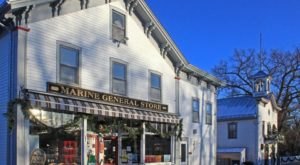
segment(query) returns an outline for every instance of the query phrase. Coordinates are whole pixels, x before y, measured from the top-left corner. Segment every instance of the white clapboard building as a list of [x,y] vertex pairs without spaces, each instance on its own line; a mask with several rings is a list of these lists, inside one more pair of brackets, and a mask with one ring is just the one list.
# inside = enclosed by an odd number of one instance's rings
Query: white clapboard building
[[253,96],[246,96],[234,97],[222,99],[218,99],[217,126],[218,131],[217,150],[217,165],[241,165],[245,162],[256,165],[267,164],[272,162],[277,155],[277,135],[278,113],[281,109],[277,105],[274,96],[270,90],[271,77],[262,71],[260,71],[252,76],[253,86]]
[[216,164],[216,134],[217,130],[216,109],[216,88],[223,84],[211,75],[191,65],[185,58],[143,0],[9,0],[0,6],[0,52],[1,56],[0,65],[1,72],[0,77],[0,113],[6,113],[6,117],[0,114],[0,156],[1,164],[15,164],[19,165],[40,164],[72,164],[93,165],[150,164],[164,165],[171,164],[193,165],[197,164],[208,165]]

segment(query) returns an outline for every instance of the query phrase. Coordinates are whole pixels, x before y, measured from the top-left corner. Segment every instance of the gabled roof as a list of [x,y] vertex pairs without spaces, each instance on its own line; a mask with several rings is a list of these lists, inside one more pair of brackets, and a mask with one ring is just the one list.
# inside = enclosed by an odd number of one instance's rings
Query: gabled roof
[[218,99],[217,104],[217,116],[218,120],[223,120],[242,119],[246,119],[253,118],[257,117],[258,103],[259,102],[266,104],[270,102],[271,102],[273,109],[280,111],[281,109],[277,104],[274,96],[271,92],[267,97],[256,97],[250,96],[232,97],[230,98]]
[[261,70],[259,71],[255,74],[251,76],[252,79],[259,78],[264,78],[270,76],[263,71]]
[[251,96],[243,96],[241,97],[234,97],[230,98],[220,99],[217,101],[217,116],[218,120],[240,119],[255,118],[257,113],[257,99]]
[[[174,42],[162,26],[149,8],[144,0],[123,0],[126,5],[126,7],[130,14],[133,13],[137,16],[145,28],[149,24],[154,27],[151,35],[160,47],[164,45],[168,47],[168,51],[167,55],[171,60],[175,66],[179,66],[182,70],[195,76],[216,86],[221,86],[225,84],[214,76],[190,64],[179,49],[177,47]],[[40,5],[38,4],[45,4],[56,1],[54,0],[9,0],[8,3],[10,6],[11,10],[15,10],[19,8],[25,7],[29,9],[28,12],[32,9],[28,6],[35,7]],[[91,4],[91,0],[83,0],[82,3]],[[105,0],[105,2],[115,1],[117,0]],[[80,4],[80,1],[73,1],[77,3]],[[63,4],[64,0],[58,0],[63,2],[59,4]],[[91,7],[87,5],[87,8]],[[84,8],[81,9],[84,10]],[[48,17],[51,18],[51,16]]]

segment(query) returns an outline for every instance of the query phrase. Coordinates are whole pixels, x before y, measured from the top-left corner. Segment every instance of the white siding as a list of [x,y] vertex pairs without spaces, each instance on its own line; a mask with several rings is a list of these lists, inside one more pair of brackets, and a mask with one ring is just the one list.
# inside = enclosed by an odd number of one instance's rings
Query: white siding
[[[260,123],[259,121],[258,137],[258,141],[257,145],[258,149],[257,151],[258,159],[264,159],[264,155],[265,147],[264,150],[260,150],[260,146],[261,144],[265,144],[264,137],[262,133],[262,125],[263,120],[265,123],[265,127],[264,132],[266,136],[267,134],[267,126],[269,122],[271,125],[271,127],[272,129],[274,124],[278,130],[277,120],[278,122],[278,115],[277,110],[275,110],[272,106],[272,104],[270,100],[267,104],[264,104],[262,103],[258,105],[259,111],[259,116],[258,116]],[[272,151],[270,145],[269,151]],[[275,145],[276,151],[277,149],[277,145]]]
[[[257,137],[257,122],[256,118],[251,120],[237,120],[218,122],[218,147],[221,148],[230,147],[228,148],[235,147],[246,148],[246,160],[256,162],[256,155]],[[231,122],[236,122],[237,124],[237,139],[229,139],[228,136],[228,123],[230,123]]]
[[[216,156],[216,105],[214,91],[208,90],[203,86],[207,85],[200,86],[200,85],[196,86],[185,80],[180,80],[180,114],[183,119],[183,137],[189,137],[189,150],[192,154],[189,158],[190,164],[215,164]],[[199,112],[200,118],[200,123],[192,123],[192,98],[199,98],[199,104],[200,108]],[[205,121],[205,106],[207,102],[212,103],[212,111],[213,119],[211,125],[207,125]],[[196,130],[196,134],[193,133],[194,130]]]
[[[162,57],[156,43],[145,35],[141,23],[137,20],[135,16],[130,16],[126,11],[123,2],[112,2],[112,3],[76,12],[29,24],[30,31],[28,35],[27,47],[26,88],[42,91],[46,91],[46,82],[58,82],[57,73],[57,42],[60,41],[72,44],[81,48],[81,62],[80,87],[92,90],[110,93],[110,62],[111,58],[122,60],[127,63],[127,96],[133,98],[149,100],[149,83],[150,71],[154,71],[159,72],[162,76],[162,103],[169,105],[169,112],[175,113],[175,74],[170,61]],[[214,90],[207,90],[205,81],[202,86],[193,84],[185,80],[180,80],[179,94],[180,114],[183,119],[183,136],[189,138],[189,150],[192,154],[189,159],[190,164],[215,164],[216,154],[216,104]],[[122,11],[126,14],[127,30],[127,36],[129,39],[126,44],[120,44],[120,48],[111,40],[110,27],[110,19],[111,9],[116,9]],[[192,111],[191,106],[193,97],[199,98],[200,104],[200,123],[196,124],[192,122]],[[212,112],[213,118],[212,125],[205,125],[205,105],[207,101],[212,103]],[[192,130],[197,130],[195,135]]]
[[110,57],[122,60],[128,63],[127,69],[128,77],[128,97],[148,100],[149,76],[149,70],[157,71],[162,74],[162,103],[169,105],[169,112],[175,112],[175,74],[173,69],[160,54],[151,41],[146,36],[138,23],[126,12],[127,20],[127,36],[129,39],[126,45],[122,44],[118,47],[110,38],[110,9],[116,8],[122,11],[126,11],[122,2],[114,2],[112,3],[84,10],[69,14],[38,22],[29,25],[30,31],[28,36],[27,63],[27,88],[37,90],[46,91],[46,81],[58,82],[56,71],[56,41],[63,41],[73,44],[82,48],[81,75],[81,83],[80,87],[103,92],[110,92]]
[[9,33],[1,38],[0,38],[0,48],[1,52],[0,53],[1,57],[0,64],[0,72],[1,70],[0,79],[0,92],[1,90],[0,97],[0,138],[1,136],[0,145],[0,156],[1,164],[7,164],[7,148],[8,142],[6,137],[8,132],[7,121],[5,117],[1,115],[7,111],[7,106],[9,99],[9,62],[10,52],[11,48],[10,41],[11,38]]

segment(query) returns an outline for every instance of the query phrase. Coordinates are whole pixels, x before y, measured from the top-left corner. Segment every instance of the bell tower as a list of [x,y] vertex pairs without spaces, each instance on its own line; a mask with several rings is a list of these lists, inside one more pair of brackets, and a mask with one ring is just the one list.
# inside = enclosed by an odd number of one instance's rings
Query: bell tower
[[264,72],[260,70],[261,71],[259,71],[251,77],[252,81],[253,95],[255,97],[267,96],[270,92],[271,76],[270,76]]

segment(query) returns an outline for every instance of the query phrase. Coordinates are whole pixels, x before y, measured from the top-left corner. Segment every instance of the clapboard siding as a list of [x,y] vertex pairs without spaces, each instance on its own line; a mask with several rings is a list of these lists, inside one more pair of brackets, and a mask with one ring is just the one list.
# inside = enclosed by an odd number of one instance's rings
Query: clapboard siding
[[[180,114],[183,119],[183,137],[189,138],[189,146],[190,144],[189,150],[192,154],[189,158],[189,162],[201,162],[201,164],[216,164],[215,159],[216,161],[216,138],[217,134],[216,125],[216,100],[214,92],[215,88],[208,89],[204,82],[200,85],[193,85],[190,81],[182,79],[180,82]],[[192,120],[193,115],[192,110],[192,101],[193,97],[199,99],[199,119],[200,119],[199,123],[193,123]],[[208,101],[212,104],[212,124],[207,126],[205,118],[206,113],[205,110],[205,106]],[[192,132],[196,130],[196,133]]]
[[128,96],[134,98],[148,100],[149,76],[149,70],[160,72],[162,75],[162,103],[169,105],[170,112],[175,112],[175,76],[174,69],[167,60],[162,57],[156,45],[151,42],[144,33],[138,21],[125,12],[127,20],[127,35],[129,39],[126,45],[122,44],[118,47],[110,38],[110,14],[112,7],[126,12],[123,2],[114,2],[108,4],[41,21],[35,23],[29,24],[30,32],[28,36],[27,61],[27,88],[32,89],[46,91],[46,81],[57,82],[56,63],[57,57],[56,53],[57,41],[63,41],[78,46],[82,49],[81,64],[81,82],[80,87],[98,91],[110,92],[110,59],[114,58],[122,60],[128,63],[127,69],[128,77]]
[[0,145],[0,156],[1,164],[7,164],[7,148],[8,142],[6,136],[7,138],[8,129],[6,119],[2,114],[6,112],[7,110],[7,106],[9,99],[9,72],[10,74],[9,67],[9,60],[11,47],[10,42],[11,36],[10,38],[10,33],[6,33],[5,36],[0,37],[0,46],[1,54],[0,52],[1,57],[0,64],[0,68],[1,72],[0,77],[0,105],[0,138],[1,136]]

